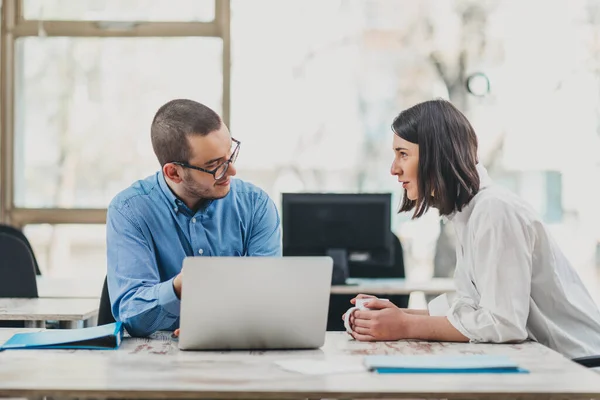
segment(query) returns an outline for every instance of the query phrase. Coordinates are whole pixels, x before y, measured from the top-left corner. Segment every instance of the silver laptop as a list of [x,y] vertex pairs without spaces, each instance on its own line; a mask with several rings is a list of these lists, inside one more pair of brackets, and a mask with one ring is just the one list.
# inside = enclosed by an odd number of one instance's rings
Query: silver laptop
[[183,268],[179,348],[185,350],[256,349],[305,349],[322,347],[325,339],[333,263],[331,257],[186,257],[183,262]]

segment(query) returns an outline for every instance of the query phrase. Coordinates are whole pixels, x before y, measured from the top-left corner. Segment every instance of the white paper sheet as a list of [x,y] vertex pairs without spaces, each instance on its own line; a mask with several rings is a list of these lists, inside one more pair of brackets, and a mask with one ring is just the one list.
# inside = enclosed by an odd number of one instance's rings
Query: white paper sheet
[[276,361],[275,364],[286,370],[300,373],[308,375],[320,375],[342,373],[350,373],[363,372],[367,371],[365,366],[361,364],[353,364],[345,361],[323,360],[297,359],[291,359],[289,360]]

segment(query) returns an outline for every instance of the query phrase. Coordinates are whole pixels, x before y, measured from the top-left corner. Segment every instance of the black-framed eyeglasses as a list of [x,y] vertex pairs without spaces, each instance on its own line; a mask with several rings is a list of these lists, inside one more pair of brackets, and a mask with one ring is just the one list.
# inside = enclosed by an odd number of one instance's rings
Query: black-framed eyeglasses
[[201,171],[213,175],[214,179],[218,180],[224,177],[228,169],[230,164],[235,163],[237,159],[241,142],[232,137],[232,142],[236,144],[231,154],[230,158],[212,170],[209,170],[204,168],[191,165],[187,163],[181,162],[172,162],[172,164],[178,165],[187,168]]

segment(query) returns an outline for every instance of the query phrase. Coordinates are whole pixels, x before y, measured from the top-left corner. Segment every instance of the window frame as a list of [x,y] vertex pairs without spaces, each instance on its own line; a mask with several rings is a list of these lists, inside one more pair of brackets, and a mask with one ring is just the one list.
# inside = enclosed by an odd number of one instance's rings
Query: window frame
[[41,26],[48,37],[64,36],[71,37],[211,37],[221,38],[223,43],[222,68],[223,79],[222,90],[222,118],[228,126],[230,122],[231,77],[230,0],[215,0],[215,20],[208,22],[115,21],[44,21],[23,19],[23,0],[5,0],[1,2],[0,63],[0,223],[6,223],[19,227],[29,224],[105,224],[107,208],[24,208],[15,206],[14,158],[15,150],[15,133],[14,128],[15,110],[15,44],[17,39],[24,37],[38,36]]

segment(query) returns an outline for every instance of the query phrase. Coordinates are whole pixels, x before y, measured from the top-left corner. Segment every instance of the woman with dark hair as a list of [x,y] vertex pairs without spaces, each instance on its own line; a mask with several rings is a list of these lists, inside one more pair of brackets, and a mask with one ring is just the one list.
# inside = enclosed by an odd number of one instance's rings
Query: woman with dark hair
[[[416,339],[443,341],[501,342],[517,342],[529,339],[537,341],[571,358],[600,354],[600,312],[577,274],[532,209],[520,198],[508,191],[492,184],[486,170],[478,163],[476,134],[466,117],[448,101],[434,100],[418,104],[400,113],[392,124],[394,159],[390,172],[402,183],[405,195],[399,211],[413,211],[413,218],[421,217],[429,208],[436,208],[442,217],[452,220],[457,238],[457,263],[455,275],[456,293],[439,296],[429,303],[428,310],[400,309],[389,302],[372,298],[364,306],[369,309],[355,310],[350,317],[351,336],[361,341]],[[359,298],[371,298],[366,295],[358,295],[352,302]]]

